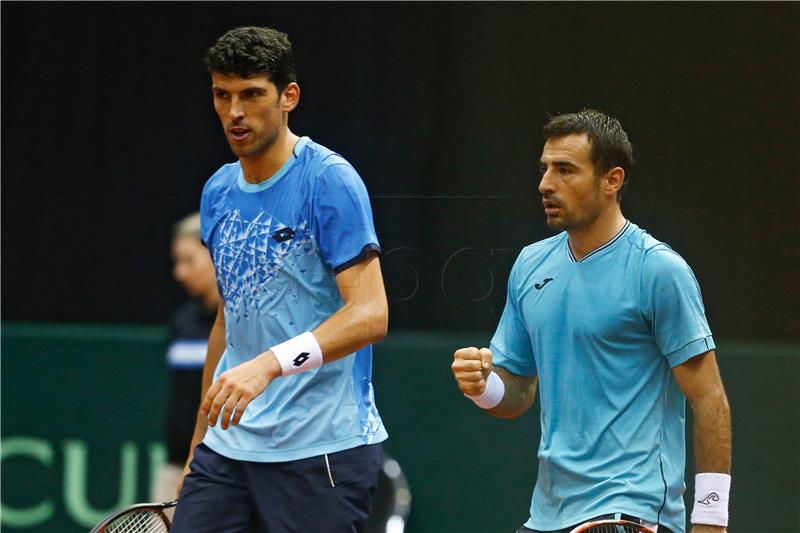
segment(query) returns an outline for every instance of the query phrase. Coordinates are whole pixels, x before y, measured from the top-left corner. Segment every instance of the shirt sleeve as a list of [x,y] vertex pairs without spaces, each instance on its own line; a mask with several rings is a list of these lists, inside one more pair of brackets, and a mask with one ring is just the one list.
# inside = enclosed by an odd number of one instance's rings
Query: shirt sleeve
[[531,340],[521,311],[518,293],[517,273],[520,260],[518,259],[512,269],[509,279],[505,307],[499,323],[490,344],[493,357],[493,364],[502,367],[515,375],[532,376],[537,374]]
[[648,253],[644,261],[642,275],[642,291],[644,306],[644,315],[651,325],[656,344],[670,366],[675,367],[693,357],[716,348],[706,317],[699,285],[690,267],[679,255],[668,247],[656,249]]
[[210,203],[208,190],[208,186],[206,185],[201,196],[199,214],[200,212],[201,234],[201,242],[210,250],[209,245],[209,241],[212,225],[210,213]]
[[328,167],[320,177],[316,187],[313,210],[314,226],[314,235],[322,254],[323,259],[337,274],[364,259],[369,251],[381,252],[374,228],[373,218],[367,190],[362,180],[353,167],[347,164],[333,164]]
[[219,199],[220,181],[229,170],[230,165],[224,165],[211,176],[206,182],[201,193],[200,204],[201,242],[211,251],[211,234],[219,216],[219,206],[218,208]]

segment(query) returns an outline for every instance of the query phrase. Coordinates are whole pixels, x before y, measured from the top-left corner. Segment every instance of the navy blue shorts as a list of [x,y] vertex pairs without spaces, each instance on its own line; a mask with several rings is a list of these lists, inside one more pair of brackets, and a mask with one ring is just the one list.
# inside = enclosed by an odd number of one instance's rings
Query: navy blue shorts
[[253,532],[276,533],[292,532],[315,533],[361,532],[371,510],[371,498],[376,488],[379,471],[384,457],[381,444],[362,446],[339,452],[295,461],[268,463],[233,460],[220,455],[201,443],[197,447],[177,505],[171,533],[204,533]]

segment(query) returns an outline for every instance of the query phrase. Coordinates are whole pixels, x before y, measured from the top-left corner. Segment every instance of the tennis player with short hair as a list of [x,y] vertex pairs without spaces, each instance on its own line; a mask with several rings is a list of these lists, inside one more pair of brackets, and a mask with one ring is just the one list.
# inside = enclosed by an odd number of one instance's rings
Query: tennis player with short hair
[[226,32],[205,55],[211,77],[214,106],[238,162],[222,166],[207,182],[201,198],[202,237],[214,261],[222,302],[210,338],[204,373],[203,396],[192,445],[172,532],[294,531],[357,531],[368,516],[382,458],[380,443],[388,437],[375,405],[371,381],[372,343],[382,340],[387,330],[387,304],[378,257],[379,249],[366,188],[353,167],[341,156],[305,137],[298,137],[288,128],[288,115],[298,105],[300,92],[295,73],[292,47],[286,35],[270,28],[242,27]]
[[632,164],[632,147],[618,120],[601,112],[588,110],[553,117],[544,128],[545,143],[539,163],[542,176],[539,186],[548,225],[562,233],[524,248],[512,268],[504,311],[489,349],[466,348],[456,351],[451,369],[462,392],[499,419],[521,416],[533,403],[538,384],[541,413],[538,478],[532,497],[530,517],[519,532],[567,531],[593,518],[627,518],[663,532],[684,532],[684,414],[686,397],[693,408],[697,477],[692,520],[694,533],[726,531],[731,458],[730,412],[716,362],[714,342],[706,319],[698,282],[688,265],[675,251],[623,217],[619,198]]

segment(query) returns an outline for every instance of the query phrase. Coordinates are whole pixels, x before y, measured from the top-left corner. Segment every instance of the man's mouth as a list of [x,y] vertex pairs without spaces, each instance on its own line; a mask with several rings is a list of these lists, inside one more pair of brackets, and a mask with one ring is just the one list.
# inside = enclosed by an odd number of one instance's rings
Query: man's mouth
[[542,201],[544,208],[546,216],[557,216],[560,212],[561,207],[558,203],[548,199],[543,199]]
[[250,132],[249,128],[239,127],[234,127],[229,129],[230,134],[234,141],[241,141],[245,140]]

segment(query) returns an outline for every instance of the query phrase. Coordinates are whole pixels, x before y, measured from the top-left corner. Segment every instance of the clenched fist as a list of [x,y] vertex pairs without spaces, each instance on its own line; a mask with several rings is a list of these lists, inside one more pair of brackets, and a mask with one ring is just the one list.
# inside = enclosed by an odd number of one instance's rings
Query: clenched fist
[[456,382],[463,393],[469,396],[474,396],[483,394],[486,389],[486,379],[492,371],[492,354],[490,350],[486,348],[479,349],[474,347],[458,349],[454,354],[454,360],[451,366]]

